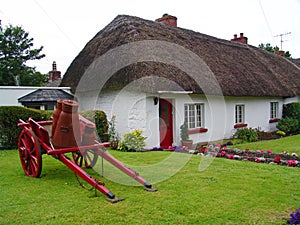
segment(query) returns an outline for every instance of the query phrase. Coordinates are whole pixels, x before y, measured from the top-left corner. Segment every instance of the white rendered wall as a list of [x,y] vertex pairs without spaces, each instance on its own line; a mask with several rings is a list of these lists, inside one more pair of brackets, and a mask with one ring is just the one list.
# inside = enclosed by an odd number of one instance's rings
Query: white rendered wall
[[147,137],[146,144],[146,148],[159,147],[160,142],[159,129],[159,104],[154,104],[154,97],[165,99],[169,99],[173,105],[173,145],[180,145],[180,127],[184,120],[184,104],[204,103],[204,128],[208,128],[208,132],[192,134],[190,136],[194,143],[201,142],[206,142],[220,140],[230,138],[236,130],[234,129],[235,121],[235,104],[241,104],[245,105],[245,123],[248,124],[248,128],[259,128],[264,131],[275,131],[277,123],[269,123],[270,115],[270,102],[279,102],[279,118],[281,118],[283,99],[279,98],[262,97],[258,98],[250,97],[219,97],[198,95],[176,94],[166,94],[148,95],[141,93],[125,90],[121,91],[116,91],[102,92],[95,105],[95,101],[89,102],[89,94],[83,97],[77,96],[80,100],[86,102],[82,105],[92,105],[93,107],[88,109],[99,109],[106,112],[109,120],[114,113],[116,116],[116,127],[120,134],[130,131],[134,129],[139,129],[143,131],[143,135]]
[[60,89],[70,93],[70,88],[68,87],[44,87],[16,86],[0,86],[0,106],[22,106],[22,104],[18,102],[18,98],[22,97],[38,89]]
[[276,130],[277,123],[269,123],[270,117],[270,102],[279,102],[279,113],[278,117],[281,118],[282,114],[283,101],[282,98],[274,98],[262,97],[258,98],[250,97],[226,97],[227,116],[226,131],[225,138],[230,137],[235,131],[234,127],[235,111],[235,105],[240,104],[245,105],[245,123],[248,124],[248,128],[259,128],[263,131],[272,131]]

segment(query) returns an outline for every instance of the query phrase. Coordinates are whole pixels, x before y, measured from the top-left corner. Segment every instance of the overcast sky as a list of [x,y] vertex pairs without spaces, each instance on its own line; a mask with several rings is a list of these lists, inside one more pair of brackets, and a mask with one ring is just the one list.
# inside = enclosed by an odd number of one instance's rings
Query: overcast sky
[[74,1],[60,0],[0,0],[0,18],[3,26],[10,24],[15,25],[21,25],[25,31],[29,32],[30,37],[34,38],[35,47],[44,46],[43,52],[47,56],[42,60],[38,60],[29,65],[36,67],[39,72],[46,73],[51,70],[53,61],[57,62],[57,69],[64,74],[70,64],[87,43],[98,32],[114,19],[117,15],[122,14],[136,16],[150,20],[154,20],[160,17],[165,13],[176,16],[178,20],[178,26],[184,28],[192,30],[219,38],[228,40],[232,39],[234,34],[244,33],[250,45],[257,46],[261,43],[271,43],[271,45],[281,47],[281,38],[275,35],[290,33],[282,36],[283,44],[283,50],[290,51],[293,58],[300,58],[300,0],[185,0],[175,0],[171,1],[161,0],[111,0],[107,1],[97,0]]

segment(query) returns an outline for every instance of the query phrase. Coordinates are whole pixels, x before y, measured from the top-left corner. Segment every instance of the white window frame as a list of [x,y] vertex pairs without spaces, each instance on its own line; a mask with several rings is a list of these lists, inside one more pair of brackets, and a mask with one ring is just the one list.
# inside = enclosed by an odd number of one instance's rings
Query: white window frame
[[279,102],[277,102],[273,101],[275,102],[270,102],[270,119],[274,119],[278,118],[279,114]]
[[187,123],[189,129],[203,128],[204,126],[204,103],[194,103],[190,104],[185,104],[184,107],[184,119],[185,123]]
[[245,105],[243,104],[236,104],[235,107],[235,124],[244,124],[245,122]]

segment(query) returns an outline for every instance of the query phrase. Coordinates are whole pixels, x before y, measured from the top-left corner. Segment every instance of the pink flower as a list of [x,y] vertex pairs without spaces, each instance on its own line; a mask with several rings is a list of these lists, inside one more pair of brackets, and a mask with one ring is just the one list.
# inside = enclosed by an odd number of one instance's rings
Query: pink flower
[[229,148],[227,146],[223,146],[222,149],[223,150],[227,150]]
[[230,154],[226,157],[229,159],[234,159],[234,155],[232,154]]
[[223,157],[226,155],[226,151],[222,151],[221,154],[222,158]]
[[261,161],[259,160],[261,159],[257,158],[256,157],[255,162],[259,163]]
[[169,151],[173,151],[174,149],[174,147],[173,146],[169,146],[168,149]]
[[221,148],[221,144],[215,144],[216,147]]
[[187,151],[188,149],[188,147],[186,146],[182,146],[182,150]]
[[270,150],[265,151],[269,154],[270,154],[274,153]]
[[296,166],[297,165],[297,161],[295,160],[289,160],[287,165],[290,166]]
[[261,150],[258,150],[258,152],[263,153],[265,151]]

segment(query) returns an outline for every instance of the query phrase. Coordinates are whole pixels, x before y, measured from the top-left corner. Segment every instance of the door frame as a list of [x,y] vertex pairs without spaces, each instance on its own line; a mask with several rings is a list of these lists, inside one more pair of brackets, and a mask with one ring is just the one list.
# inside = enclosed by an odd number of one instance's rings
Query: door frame
[[[174,99],[170,98],[159,98],[159,102],[158,113],[159,121],[161,120],[160,118],[161,102],[162,101],[168,102],[168,113],[170,109],[171,117],[171,125],[170,123],[171,128],[169,132],[171,132],[170,137],[171,135],[171,143],[168,144],[171,145],[174,143],[174,118]],[[160,121],[159,124],[159,142],[161,147],[162,142],[161,137],[161,132]],[[164,147],[166,147],[165,145]]]

